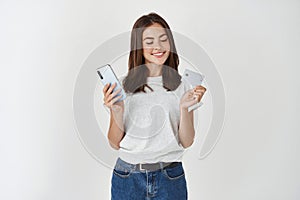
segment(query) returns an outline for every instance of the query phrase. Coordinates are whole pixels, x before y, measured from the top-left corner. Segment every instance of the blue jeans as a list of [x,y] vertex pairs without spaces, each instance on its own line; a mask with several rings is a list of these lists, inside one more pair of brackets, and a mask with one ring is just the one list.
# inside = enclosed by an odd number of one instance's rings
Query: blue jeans
[[114,168],[112,177],[111,182],[111,199],[114,200],[187,200],[187,189],[185,175],[182,165],[182,163],[172,168],[161,169],[154,171],[148,171],[142,172],[134,170],[132,166],[119,158],[118,159]]

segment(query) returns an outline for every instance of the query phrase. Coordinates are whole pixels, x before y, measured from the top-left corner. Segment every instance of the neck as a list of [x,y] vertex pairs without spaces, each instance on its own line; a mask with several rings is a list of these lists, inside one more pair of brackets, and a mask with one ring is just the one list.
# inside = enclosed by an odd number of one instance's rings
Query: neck
[[158,65],[151,63],[147,63],[146,65],[149,70],[149,75],[150,77],[161,76],[162,74],[162,65]]

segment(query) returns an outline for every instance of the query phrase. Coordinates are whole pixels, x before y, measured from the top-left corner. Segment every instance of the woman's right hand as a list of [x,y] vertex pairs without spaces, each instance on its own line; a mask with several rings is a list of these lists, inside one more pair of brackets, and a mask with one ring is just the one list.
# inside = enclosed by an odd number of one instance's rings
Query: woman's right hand
[[103,89],[104,99],[103,98],[104,104],[104,105],[111,109],[111,110],[118,111],[121,107],[123,111],[124,109],[124,102],[123,100],[118,102],[115,101],[118,101],[122,96],[123,95],[115,96],[121,92],[121,88],[113,92],[114,88],[116,87],[116,83],[113,83],[111,86],[109,82],[108,84],[105,85]]

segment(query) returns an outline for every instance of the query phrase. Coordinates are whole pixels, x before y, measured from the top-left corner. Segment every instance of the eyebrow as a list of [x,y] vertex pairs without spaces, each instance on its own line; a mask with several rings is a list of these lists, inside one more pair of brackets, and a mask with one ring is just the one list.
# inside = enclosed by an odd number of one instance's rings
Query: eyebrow
[[[144,40],[149,39],[155,39],[152,37],[145,37]],[[168,34],[165,33],[161,35],[158,37],[160,38],[164,36]]]

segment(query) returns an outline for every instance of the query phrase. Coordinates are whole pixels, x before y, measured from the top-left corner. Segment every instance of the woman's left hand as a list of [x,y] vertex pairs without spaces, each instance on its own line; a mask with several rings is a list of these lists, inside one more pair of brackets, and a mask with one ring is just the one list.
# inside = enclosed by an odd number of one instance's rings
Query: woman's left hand
[[186,109],[191,106],[201,101],[201,100],[203,96],[206,91],[206,88],[200,85],[196,85],[195,88],[188,90],[182,97],[180,101],[180,108],[182,108]]

